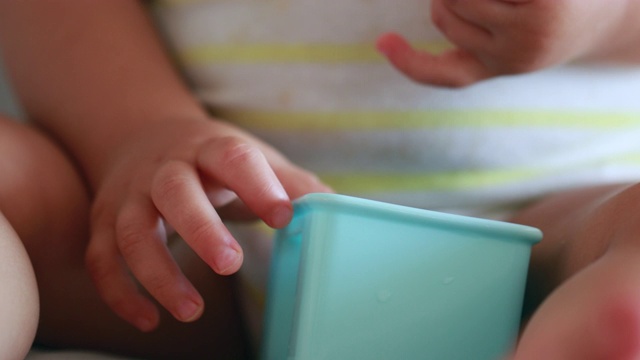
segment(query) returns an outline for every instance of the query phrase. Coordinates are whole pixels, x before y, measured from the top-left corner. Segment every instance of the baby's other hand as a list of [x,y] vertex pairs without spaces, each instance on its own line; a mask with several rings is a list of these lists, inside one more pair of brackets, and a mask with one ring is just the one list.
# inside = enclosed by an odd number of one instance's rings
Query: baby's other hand
[[623,17],[625,0],[602,1],[598,0],[433,0],[431,13],[433,22],[455,47],[441,54],[433,54],[417,51],[401,36],[391,33],[382,35],[378,40],[377,47],[398,70],[419,83],[449,87],[464,87],[495,76],[526,73],[561,64],[583,57],[607,38]]

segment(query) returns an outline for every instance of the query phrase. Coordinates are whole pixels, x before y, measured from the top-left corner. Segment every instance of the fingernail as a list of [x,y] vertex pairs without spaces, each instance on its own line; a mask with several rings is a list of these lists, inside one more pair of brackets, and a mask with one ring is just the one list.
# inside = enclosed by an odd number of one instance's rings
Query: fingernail
[[136,326],[140,331],[145,332],[149,332],[153,330],[156,326],[156,321],[153,319],[146,317],[143,316],[138,318],[135,322]]
[[243,257],[242,252],[229,246],[224,248],[217,256],[216,261],[216,267],[218,270],[217,272],[222,275],[227,275],[232,273],[236,271],[239,266],[238,264],[242,262]]
[[391,51],[390,50],[387,44],[381,42],[377,42],[379,43],[376,43],[376,50],[383,55],[388,56]]
[[184,322],[189,322],[194,320],[198,318],[200,314],[201,310],[201,306],[193,301],[187,300],[181,303],[178,308],[177,311],[179,319]]
[[280,228],[286,226],[290,221],[293,215],[293,211],[292,211],[291,207],[282,205],[276,208],[273,212],[271,218],[271,225],[275,228]]
[[375,44],[377,50],[384,55],[389,55],[393,51],[393,47],[394,43],[397,43],[398,35],[394,33],[387,33],[378,37]]

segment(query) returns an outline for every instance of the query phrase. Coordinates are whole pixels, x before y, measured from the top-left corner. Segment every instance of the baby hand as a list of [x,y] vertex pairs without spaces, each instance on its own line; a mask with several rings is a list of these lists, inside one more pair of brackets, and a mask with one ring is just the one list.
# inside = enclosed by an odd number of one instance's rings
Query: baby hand
[[156,306],[140,292],[130,274],[164,307],[179,321],[194,321],[202,314],[203,299],[175,262],[166,244],[166,228],[174,228],[201,259],[220,275],[235,273],[241,265],[243,257],[242,250],[220,218],[246,219],[254,214],[276,229],[285,226],[292,217],[291,199],[308,192],[329,191],[315,176],[293,165],[273,149],[229,124],[206,119],[192,121],[166,122],[153,125],[125,142],[118,153],[111,157],[111,165],[98,185],[92,215],[92,234],[86,256],[87,267],[102,298],[117,314],[143,331],[150,331],[158,325],[159,315]]
[[416,51],[401,36],[394,34],[385,34],[378,39],[377,46],[396,68],[415,81],[426,84],[454,87],[468,86],[482,80],[502,75],[525,73],[568,62],[586,55],[606,39],[623,17],[625,7],[622,0],[607,1],[595,0],[432,0],[432,21],[455,47],[451,50],[438,55]]

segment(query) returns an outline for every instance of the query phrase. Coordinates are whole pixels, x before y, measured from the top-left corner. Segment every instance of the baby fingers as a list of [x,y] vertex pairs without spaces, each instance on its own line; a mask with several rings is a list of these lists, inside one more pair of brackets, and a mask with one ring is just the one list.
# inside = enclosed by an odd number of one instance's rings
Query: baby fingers
[[107,305],[119,316],[132,324],[142,331],[151,331],[159,324],[159,315],[157,309],[153,303],[139,292],[136,284],[130,275],[122,258],[115,240],[116,236],[111,224],[104,222],[97,226],[90,240],[85,257],[86,266],[100,296]]
[[489,27],[494,24],[493,11],[486,9],[495,7],[488,4],[495,1],[479,0],[470,1],[460,0],[456,1],[449,0],[433,1],[431,14],[433,22],[446,37],[450,41],[457,46],[469,51],[473,51],[484,48],[491,42],[492,34]]
[[250,210],[272,227],[279,228],[285,226],[291,220],[293,209],[287,193],[264,155],[258,148],[235,137],[230,136],[209,141],[202,147],[197,158],[198,168],[208,177],[234,192]]
[[397,69],[411,79],[422,84],[450,87],[461,87],[468,86],[492,76],[488,68],[469,52],[461,49],[455,49],[436,55],[418,51],[414,49],[401,37],[395,34],[385,34],[378,39],[377,47],[388,59],[393,65]]
[[434,0],[432,3],[432,11],[436,13],[434,18],[442,14],[446,13],[468,23],[484,29],[489,30],[496,26],[500,26],[506,23],[513,22],[515,16],[520,16],[519,12],[513,11],[519,6],[523,5],[532,0]]
[[229,232],[211,204],[204,190],[197,170],[190,164],[178,161],[173,161],[165,164],[156,174],[151,186],[151,196],[155,205],[164,217],[198,255],[202,259],[215,271],[222,275],[232,274],[238,270],[242,262],[243,257],[241,248]]
[[174,260],[166,244],[166,234],[159,215],[148,198],[140,196],[139,198],[129,198],[120,211],[116,226],[117,241],[120,253],[133,274],[151,295],[178,320],[188,322],[199,318],[203,310],[203,300],[197,291],[184,275]]

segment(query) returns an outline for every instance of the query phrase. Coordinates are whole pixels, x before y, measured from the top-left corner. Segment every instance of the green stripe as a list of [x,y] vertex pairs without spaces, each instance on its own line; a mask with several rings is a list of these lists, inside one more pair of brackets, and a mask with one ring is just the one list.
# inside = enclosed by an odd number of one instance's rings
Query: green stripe
[[[372,43],[354,44],[239,44],[220,44],[195,47],[178,51],[177,56],[186,65],[198,65],[218,63],[231,63],[235,64],[244,63],[367,63],[384,62],[385,58],[377,51]],[[414,45],[420,49],[434,53],[440,53],[451,46],[445,42],[431,42]]]
[[607,113],[552,110],[548,111],[542,110],[431,110],[416,111],[352,111],[306,112],[228,111],[216,112],[218,116],[229,119],[242,126],[256,129],[294,131],[338,131],[402,129],[434,128],[443,127],[512,127],[521,126],[587,128],[613,129],[640,126],[640,113]]

